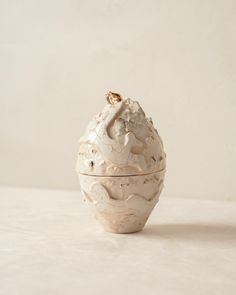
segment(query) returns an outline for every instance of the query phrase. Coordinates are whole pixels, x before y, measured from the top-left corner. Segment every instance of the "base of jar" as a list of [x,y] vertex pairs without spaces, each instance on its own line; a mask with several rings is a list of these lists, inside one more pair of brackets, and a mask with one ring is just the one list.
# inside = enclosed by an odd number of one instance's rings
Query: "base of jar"
[[163,187],[164,174],[165,170],[160,172],[155,172],[148,175],[144,175],[121,177],[109,177],[93,176],[80,174],[79,176],[81,188],[85,201],[93,210],[96,218],[102,225],[105,231],[123,234],[134,233],[142,230],[145,225],[148,218],[159,199],[159,196]]
[[139,232],[143,230],[143,227],[141,228],[129,231],[121,231],[123,230],[119,231],[116,231],[112,229],[108,228],[103,227],[105,228],[103,229],[107,232],[117,234],[130,234]]
[[136,214],[132,214],[132,217],[129,221],[127,218],[127,212],[123,212],[125,213],[119,215],[119,218],[112,218],[112,214],[111,217],[103,216],[103,214],[95,214],[96,218],[103,227],[105,231],[112,233],[121,234],[127,234],[142,231],[149,216],[145,216],[145,218],[141,218],[143,217],[137,215],[137,211]]

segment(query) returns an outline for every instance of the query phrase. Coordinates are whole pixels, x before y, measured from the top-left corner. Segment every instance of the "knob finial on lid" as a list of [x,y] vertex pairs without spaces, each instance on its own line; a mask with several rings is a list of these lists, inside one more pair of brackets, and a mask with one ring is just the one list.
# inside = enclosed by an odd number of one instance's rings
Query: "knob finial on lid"
[[106,94],[106,97],[107,101],[111,104],[115,104],[119,102],[123,99],[121,95],[117,93],[110,91]]

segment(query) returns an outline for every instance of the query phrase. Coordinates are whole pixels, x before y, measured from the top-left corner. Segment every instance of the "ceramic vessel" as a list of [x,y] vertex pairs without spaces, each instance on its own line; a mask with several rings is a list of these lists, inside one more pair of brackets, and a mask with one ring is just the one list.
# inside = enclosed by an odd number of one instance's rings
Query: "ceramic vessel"
[[146,117],[138,102],[129,99],[124,99],[117,93],[109,92],[107,95],[107,104],[102,112],[97,115],[90,123],[87,128],[85,135],[80,139],[78,156],[76,169],[78,174],[82,193],[84,197],[85,202],[93,208],[96,217],[107,231],[117,233],[130,233],[142,230],[152,210],[158,201],[162,190],[165,173],[166,159],[161,138],[153,125],[152,120]]

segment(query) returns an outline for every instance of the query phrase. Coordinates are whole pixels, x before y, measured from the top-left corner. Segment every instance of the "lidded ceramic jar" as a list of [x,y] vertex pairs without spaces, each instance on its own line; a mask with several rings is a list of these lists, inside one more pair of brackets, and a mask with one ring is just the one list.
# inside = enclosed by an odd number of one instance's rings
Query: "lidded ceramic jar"
[[143,228],[152,210],[158,201],[163,185],[166,163],[166,157],[163,148],[162,140],[153,125],[152,120],[146,117],[144,112],[137,101],[129,99],[123,99],[118,93],[108,92],[107,97],[107,103],[103,111],[96,116],[89,124],[84,136],[80,138],[79,145],[79,150],[76,169],[78,174],[82,193],[84,197],[85,202],[93,208],[95,212],[95,216],[107,231],[118,233],[129,233],[139,231]]

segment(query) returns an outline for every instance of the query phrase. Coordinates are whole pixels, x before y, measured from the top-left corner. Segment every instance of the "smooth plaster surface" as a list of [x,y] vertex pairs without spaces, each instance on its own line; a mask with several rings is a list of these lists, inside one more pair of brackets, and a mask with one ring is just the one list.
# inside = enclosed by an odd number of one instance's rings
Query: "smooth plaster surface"
[[140,295],[147,294],[154,295],[158,294],[167,295],[220,295],[224,294],[234,295],[236,288],[236,219],[236,203],[228,201],[214,201],[161,198],[159,203],[152,214],[145,229],[141,232],[134,234],[112,234],[103,231],[101,227],[90,214],[88,209],[81,201],[81,196],[78,192],[28,189],[14,189],[0,188],[0,295],[62,295],[66,294],[75,295],[112,294],[116,295],[125,294]]
[[139,100],[147,115],[151,116],[163,140],[167,156],[167,172],[164,195],[174,197],[186,197],[214,199],[236,199],[236,183],[235,179],[236,155],[236,0],[178,1],[135,1],[131,0],[74,1],[68,0],[32,1],[0,0],[0,185],[72,189],[78,189],[78,183],[75,168],[78,138],[83,134],[86,126],[93,116],[102,109],[105,103],[104,93],[111,89],[131,98]]

